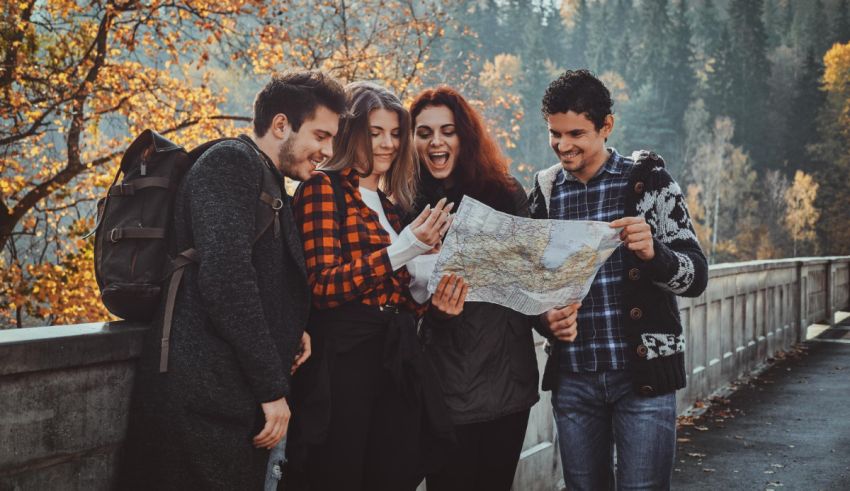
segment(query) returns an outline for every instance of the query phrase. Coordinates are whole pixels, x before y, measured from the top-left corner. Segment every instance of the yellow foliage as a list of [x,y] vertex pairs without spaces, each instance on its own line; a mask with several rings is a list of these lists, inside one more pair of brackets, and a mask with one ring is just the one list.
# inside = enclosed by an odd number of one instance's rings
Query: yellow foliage
[[832,105],[837,112],[839,130],[846,138],[850,138],[850,42],[845,44],[836,43],[824,56],[824,73],[823,78],[824,88],[828,93]]
[[819,185],[815,182],[811,176],[802,171],[797,170],[793,182],[787,191],[785,197],[787,208],[785,219],[785,227],[791,235],[795,245],[795,256],[797,243],[802,242],[810,242],[816,239],[815,227],[820,217],[820,213],[814,205]]
[[686,200],[687,208],[690,214],[692,223],[698,240],[704,251],[711,251],[711,239],[712,229],[710,224],[706,223],[706,216],[705,207],[701,201],[702,186],[694,184],[690,184],[687,188]]
[[824,73],[823,75],[824,87],[827,91],[834,92],[842,92],[846,93],[850,88],[850,43],[844,44],[836,43],[824,56]]
[[[91,269],[91,242],[81,241],[82,232],[92,225],[90,218],[94,202],[111,182],[121,154],[133,137],[146,128],[154,128],[189,148],[208,140],[239,132],[249,114],[228,114],[225,109],[230,101],[219,70],[206,66],[214,52],[234,60],[229,73],[253,72],[264,75],[292,68],[324,68],[345,81],[372,78],[405,97],[420,87],[426,71],[440,68],[428,63],[432,41],[443,34],[445,0],[426,0],[423,10],[401,0],[363,0],[352,11],[350,2],[293,0],[203,0],[124,2],[119,10],[108,3],[47,0],[37,3],[37,12],[28,17],[24,14],[31,2],[5,2],[4,31],[0,39],[0,53],[17,52],[13,66],[4,66],[0,83],[0,230],[12,230],[1,234],[0,325],[13,325],[23,316],[23,323],[69,323],[105,319]],[[346,17],[355,15],[361,23],[346,23]],[[96,42],[105,32],[105,44]],[[238,83],[232,87],[242,96]],[[369,31],[354,25],[371,26]]]

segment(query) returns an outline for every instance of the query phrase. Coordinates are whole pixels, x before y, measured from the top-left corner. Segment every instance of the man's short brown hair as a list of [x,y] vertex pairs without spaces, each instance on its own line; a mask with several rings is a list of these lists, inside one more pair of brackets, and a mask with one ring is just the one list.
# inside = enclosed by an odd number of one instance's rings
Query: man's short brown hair
[[285,114],[293,130],[297,132],[305,120],[311,118],[315,113],[317,107],[321,105],[338,114],[344,114],[346,107],[346,99],[343,87],[332,77],[320,71],[293,71],[276,75],[257,93],[254,103],[253,125],[256,136],[261,137],[265,135],[271,125],[273,118],[278,114]]

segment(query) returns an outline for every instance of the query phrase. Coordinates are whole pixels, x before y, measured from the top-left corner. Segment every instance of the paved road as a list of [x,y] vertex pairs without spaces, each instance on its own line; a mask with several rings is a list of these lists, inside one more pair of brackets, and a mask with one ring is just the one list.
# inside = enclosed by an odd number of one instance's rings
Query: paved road
[[824,333],[819,337],[836,339],[840,342],[809,342],[802,349],[779,360],[757,379],[741,385],[728,399],[715,401],[705,414],[689,425],[681,426],[672,488],[679,490],[725,489],[758,490],[850,490],[850,322],[846,322]]

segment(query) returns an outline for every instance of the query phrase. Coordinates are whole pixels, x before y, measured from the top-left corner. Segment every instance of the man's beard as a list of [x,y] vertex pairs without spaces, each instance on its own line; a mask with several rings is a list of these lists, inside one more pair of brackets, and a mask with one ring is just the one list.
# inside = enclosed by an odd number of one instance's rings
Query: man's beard
[[291,169],[295,161],[294,144],[294,138],[291,137],[282,144],[278,153],[278,161],[280,166],[280,170],[285,173]]

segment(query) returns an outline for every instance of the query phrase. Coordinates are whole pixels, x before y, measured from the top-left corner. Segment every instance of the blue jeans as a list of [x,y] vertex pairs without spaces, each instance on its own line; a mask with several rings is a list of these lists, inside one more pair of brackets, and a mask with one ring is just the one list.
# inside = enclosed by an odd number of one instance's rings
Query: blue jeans
[[[553,409],[556,421],[561,459],[566,487],[571,491],[628,490],[666,490],[670,488],[676,441],[676,404],[675,393],[652,397],[639,396],[635,391],[630,371],[610,371],[577,373],[561,371],[557,389],[553,394]],[[616,473],[613,459],[616,447]]]
[[285,457],[285,452],[287,439],[285,436],[270,452],[265,481],[264,491],[276,491],[282,476],[283,465],[286,460]]

